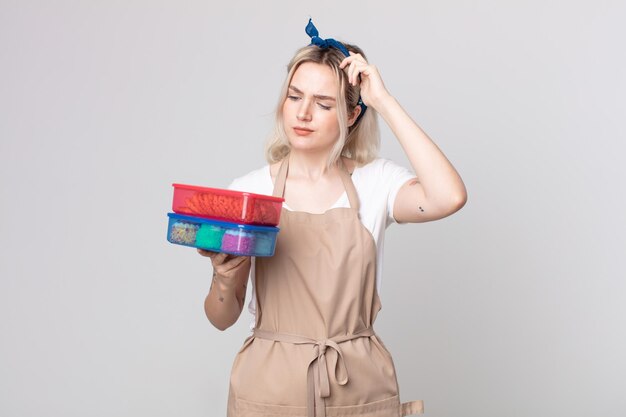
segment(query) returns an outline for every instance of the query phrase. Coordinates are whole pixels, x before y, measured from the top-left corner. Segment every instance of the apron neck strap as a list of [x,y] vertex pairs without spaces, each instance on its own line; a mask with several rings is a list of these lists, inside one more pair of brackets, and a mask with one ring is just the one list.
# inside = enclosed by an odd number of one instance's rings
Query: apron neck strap
[[339,160],[339,170],[340,176],[347,194],[350,205],[351,208],[355,209],[358,215],[360,209],[360,205],[358,195],[355,187],[353,183],[350,175],[347,171],[343,162],[342,158],[340,156]]
[[[339,174],[345,188],[351,208],[355,209],[358,214],[360,207],[359,198],[350,175],[347,171],[341,157],[340,157],[338,161]],[[286,181],[288,173],[289,159],[289,154],[282,161],[276,178],[273,193],[272,195],[280,198],[284,198],[284,193]]]
[[284,198],[284,192],[287,175],[288,171],[289,159],[289,155],[287,155],[282,161],[278,172],[275,181],[273,193],[274,197]]

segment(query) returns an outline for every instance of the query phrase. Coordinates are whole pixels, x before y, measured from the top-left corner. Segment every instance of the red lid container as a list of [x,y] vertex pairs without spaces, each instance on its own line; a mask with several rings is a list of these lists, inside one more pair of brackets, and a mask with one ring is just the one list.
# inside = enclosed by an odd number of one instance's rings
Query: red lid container
[[172,209],[176,213],[221,220],[238,223],[260,225],[275,226],[279,224],[283,198],[224,189],[211,188],[179,184],[173,184],[174,192]]

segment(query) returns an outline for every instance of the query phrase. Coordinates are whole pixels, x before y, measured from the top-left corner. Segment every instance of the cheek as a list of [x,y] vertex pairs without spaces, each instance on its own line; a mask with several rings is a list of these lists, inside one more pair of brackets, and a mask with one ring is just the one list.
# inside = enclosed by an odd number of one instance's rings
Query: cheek
[[287,101],[283,104],[282,109],[282,120],[284,124],[286,124],[292,121],[296,118],[296,113],[294,109],[293,103],[290,103]]
[[324,120],[324,124],[328,130],[335,132],[339,132],[339,122],[336,114],[326,114]]
[[283,114],[287,114],[289,112],[289,108],[288,101],[285,101],[282,106],[282,112]]

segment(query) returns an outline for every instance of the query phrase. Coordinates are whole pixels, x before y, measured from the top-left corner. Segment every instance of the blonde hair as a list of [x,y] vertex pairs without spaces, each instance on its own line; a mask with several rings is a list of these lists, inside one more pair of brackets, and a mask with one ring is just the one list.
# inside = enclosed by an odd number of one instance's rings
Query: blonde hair
[[[329,157],[328,164],[329,168],[342,156],[353,159],[360,165],[367,164],[377,157],[380,142],[380,138],[376,113],[373,108],[367,108],[367,110],[352,126],[348,126],[349,115],[353,114],[357,106],[360,95],[360,87],[349,85],[347,75],[339,66],[345,57],[343,53],[334,48],[321,48],[317,46],[309,45],[298,50],[288,65],[288,73],[282,87],[275,114],[275,124],[274,129],[267,141],[265,149],[266,160],[271,164],[280,161],[290,153],[290,145],[284,129],[283,116],[283,106],[288,94],[288,89],[294,74],[302,63],[311,62],[329,66],[338,80],[337,103],[337,115],[340,131],[339,138],[332,149]],[[343,43],[348,50],[365,56],[361,49],[355,46]]]

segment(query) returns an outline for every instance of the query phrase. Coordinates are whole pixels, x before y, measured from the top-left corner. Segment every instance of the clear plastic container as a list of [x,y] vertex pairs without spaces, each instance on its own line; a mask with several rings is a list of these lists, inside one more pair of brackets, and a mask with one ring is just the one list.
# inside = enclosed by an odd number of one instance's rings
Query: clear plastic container
[[172,210],[176,213],[246,224],[275,226],[279,224],[283,198],[230,190],[179,184],[173,184],[174,190]]
[[238,224],[203,218],[183,215],[168,212],[169,221],[167,239],[171,243],[194,247],[202,249],[236,255],[265,257],[273,256],[279,227],[259,226]]

